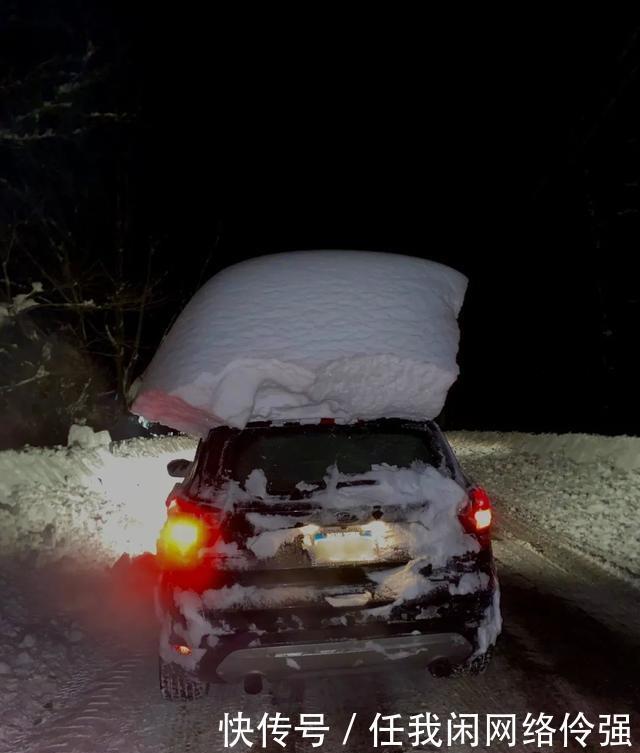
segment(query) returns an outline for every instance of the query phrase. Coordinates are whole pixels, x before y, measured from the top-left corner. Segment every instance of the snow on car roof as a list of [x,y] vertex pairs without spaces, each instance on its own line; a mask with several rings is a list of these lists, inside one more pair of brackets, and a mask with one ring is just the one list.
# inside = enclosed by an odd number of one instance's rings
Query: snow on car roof
[[225,269],[207,282],[185,308],[166,337],[145,373],[132,411],[190,434],[202,435],[218,424],[242,428],[250,421],[331,417],[344,421],[392,416],[417,419],[434,418],[442,409],[448,389],[457,377],[458,315],[466,291],[467,278],[451,268],[423,259],[390,253],[336,250],[291,252],[255,258]]

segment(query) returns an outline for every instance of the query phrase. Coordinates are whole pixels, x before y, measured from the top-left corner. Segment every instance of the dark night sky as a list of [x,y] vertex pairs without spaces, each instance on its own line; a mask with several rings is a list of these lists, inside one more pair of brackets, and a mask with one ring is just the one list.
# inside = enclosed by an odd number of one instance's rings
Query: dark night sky
[[[601,171],[594,188],[607,237],[613,233],[605,201],[629,177],[610,171],[612,152],[638,149],[625,141],[638,122],[631,103],[638,95],[638,82],[624,79],[638,62],[637,47],[624,55],[635,28],[628,21],[585,18],[565,24],[542,18],[499,29],[488,18],[478,27],[402,27],[360,36],[356,45],[350,31],[333,33],[331,41],[309,41],[304,35],[290,46],[266,45],[251,57],[249,44],[208,81],[212,109],[202,118],[202,82],[198,76],[178,95],[180,105],[164,118],[162,86],[149,98],[159,134],[190,133],[168,157],[170,180],[160,181],[170,206],[178,200],[184,253],[198,254],[211,241],[220,220],[219,266],[258,253],[297,248],[371,248],[412,253],[452,264],[471,278],[462,320],[461,376],[445,413],[448,425],[546,430],[639,431],[640,423],[629,351],[634,348],[635,328],[623,320],[638,314],[637,295],[626,282],[638,272],[636,226],[619,238],[597,240],[608,247],[596,250],[587,208],[586,168]],[[637,303],[618,313],[616,301],[634,296]],[[605,332],[615,326],[621,342],[611,345]]]
[[555,16],[466,16],[461,9],[454,20],[397,18],[244,18],[242,25],[190,15],[148,18],[131,10],[100,15],[100,33],[122,40],[130,90],[137,99],[142,127],[131,149],[132,181],[136,191],[136,222],[162,239],[168,266],[179,257],[179,275],[193,275],[214,246],[212,271],[255,254],[302,248],[367,248],[411,253],[451,264],[471,277],[462,319],[461,379],[452,391],[443,421],[450,427],[639,433],[640,421],[635,375],[638,314],[638,182],[640,178],[637,101],[639,52],[633,19],[583,14],[567,22]]

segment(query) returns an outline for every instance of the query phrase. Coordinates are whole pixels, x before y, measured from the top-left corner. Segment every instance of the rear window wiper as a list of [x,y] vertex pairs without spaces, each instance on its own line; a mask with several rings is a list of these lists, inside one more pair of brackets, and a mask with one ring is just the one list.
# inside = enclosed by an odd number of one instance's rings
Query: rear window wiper
[[341,481],[336,484],[336,488],[350,487],[359,486],[368,486],[378,484],[377,480],[373,479],[358,479],[360,480]]
[[[272,487],[268,487],[269,493],[273,495],[281,495],[286,496],[293,500],[309,498],[316,492],[326,489],[326,485],[324,481],[316,482],[317,489],[311,490],[300,490],[295,488],[285,489],[277,489]],[[378,484],[378,481],[374,479],[354,479],[356,480],[341,481],[336,484],[337,489],[346,487],[369,486]]]

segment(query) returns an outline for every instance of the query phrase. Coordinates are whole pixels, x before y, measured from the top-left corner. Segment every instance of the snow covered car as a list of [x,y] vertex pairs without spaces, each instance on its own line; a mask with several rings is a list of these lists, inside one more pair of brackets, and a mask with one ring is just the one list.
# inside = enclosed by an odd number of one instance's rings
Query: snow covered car
[[388,418],[342,425],[331,419],[313,423],[250,423],[243,429],[215,427],[199,445],[193,462],[172,461],[168,472],[182,478],[167,499],[168,517],[157,544],[162,571],[156,601],[163,627],[160,644],[160,683],[162,694],[169,699],[193,699],[205,694],[213,682],[244,682],[246,692],[259,692],[263,681],[294,675],[392,668],[407,664],[425,668],[437,676],[484,669],[500,629],[499,592],[491,549],[491,506],[487,495],[464,475],[445,437],[435,423]]

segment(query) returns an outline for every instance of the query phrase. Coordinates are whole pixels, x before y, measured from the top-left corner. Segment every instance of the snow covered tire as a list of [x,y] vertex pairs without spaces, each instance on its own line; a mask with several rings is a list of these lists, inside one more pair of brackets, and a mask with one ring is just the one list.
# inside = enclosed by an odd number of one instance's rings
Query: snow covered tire
[[493,653],[493,647],[489,647],[486,652],[477,656],[470,660],[460,668],[459,672],[463,674],[478,675],[484,673],[488,667],[491,661]]
[[208,694],[209,685],[191,677],[180,667],[175,664],[166,662],[160,658],[159,661],[159,679],[161,695],[165,700],[176,701],[189,701],[196,700]]

